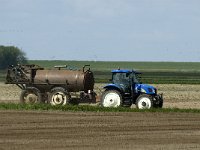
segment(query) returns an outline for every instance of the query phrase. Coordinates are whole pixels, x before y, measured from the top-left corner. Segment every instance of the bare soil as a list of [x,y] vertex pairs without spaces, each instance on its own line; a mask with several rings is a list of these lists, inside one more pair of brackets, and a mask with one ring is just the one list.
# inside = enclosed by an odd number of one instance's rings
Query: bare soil
[[[189,149],[200,150],[200,114],[190,113],[121,113],[101,112],[97,113],[91,112],[81,112],[39,111],[28,111],[0,110],[0,150],[10,150],[45,149],[82,149],[127,149],[150,150],[163,149],[167,150],[176,149]],[[181,108],[200,108],[200,85],[173,85],[155,85],[158,89],[159,92],[163,92],[165,97],[164,108],[174,107]],[[18,103],[19,101],[20,89],[14,85],[6,85],[0,82],[0,102],[13,102]],[[102,90],[103,84],[95,84],[95,90],[99,95]]]
[[101,112],[97,113],[89,112],[63,112],[55,111],[51,112],[39,111],[4,111],[0,110],[0,149],[3,150],[21,149],[19,150],[36,149],[53,149],[88,149],[129,149],[150,150],[163,149],[167,150],[176,149],[189,149],[200,150],[200,114],[186,113],[121,113]]

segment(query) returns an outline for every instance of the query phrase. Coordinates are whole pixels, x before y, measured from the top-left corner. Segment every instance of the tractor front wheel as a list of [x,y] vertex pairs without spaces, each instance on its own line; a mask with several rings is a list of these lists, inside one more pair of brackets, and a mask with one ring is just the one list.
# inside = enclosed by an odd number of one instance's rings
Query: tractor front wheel
[[152,97],[146,94],[143,94],[139,96],[136,101],[136,107],[139,109],[148,109],[153,108],[153,102]]
[[122,103],[122,97],[120,93],[118,91],[114,90],[105,90],[107,91],[103,92],[101,99],[101,105],[104,107],[119,107]]

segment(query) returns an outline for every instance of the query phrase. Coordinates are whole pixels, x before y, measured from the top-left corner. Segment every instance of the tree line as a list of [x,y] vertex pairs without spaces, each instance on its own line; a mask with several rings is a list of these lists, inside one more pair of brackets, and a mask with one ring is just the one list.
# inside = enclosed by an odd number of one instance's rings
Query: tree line
[[0,46],[0,69],[5,69],[10,65],[25,64],[27,64],[27,60],[25,52],[24,52],[18,48],[13,46]]

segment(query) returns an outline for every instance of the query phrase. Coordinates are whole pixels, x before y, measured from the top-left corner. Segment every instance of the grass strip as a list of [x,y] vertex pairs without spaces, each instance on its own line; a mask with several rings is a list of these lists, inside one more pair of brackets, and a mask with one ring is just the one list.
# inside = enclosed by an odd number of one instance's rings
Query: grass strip
[[85,112],[168,112],[174,112],[193,113],[200,113],[200,109],[187,109],[171,108],[153,109],[144,109],[142,110],[138,109],[134,109],[122,107],[114,108],[107,108],[99,106],[81,105],[75,105],[57,106],[52,106],[48,104],[24,104],[6,103],[0,103],[0,110],[37,110],[52,111],[56,110],[63,111],[69,111],[76,112],[80,111]]

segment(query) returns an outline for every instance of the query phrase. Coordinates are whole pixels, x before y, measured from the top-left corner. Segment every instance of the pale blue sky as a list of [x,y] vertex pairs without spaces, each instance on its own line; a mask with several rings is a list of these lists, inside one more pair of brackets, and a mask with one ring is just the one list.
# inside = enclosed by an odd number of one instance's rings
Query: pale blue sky
[[0,45],[13,45],[22,49],[27,55],[29,59],[84,60],[121,61],[196,61],[200,62],[200,0],[0,0]]

